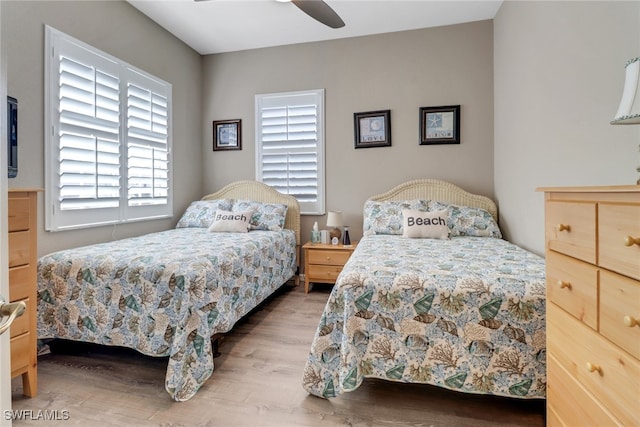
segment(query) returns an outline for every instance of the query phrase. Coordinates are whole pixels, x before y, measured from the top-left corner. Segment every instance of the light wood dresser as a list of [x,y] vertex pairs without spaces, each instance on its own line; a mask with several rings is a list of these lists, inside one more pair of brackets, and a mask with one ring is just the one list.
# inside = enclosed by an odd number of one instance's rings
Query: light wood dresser
[[11,377],[22,375],[23,389],[23,394],[30,397],[35,397],[37,393],[37,342],[36,319],[37,295],[36,283],[37,265],[37,196],[38,190],[24,189],[26,190],[9,190],[8,197],[9,287],[9,298],[11,302],[23,300],[26,304],[26,309],[23,315],[15,320],[10,329],[11,361]]
[[547,293],[547,426],[640,426],[640,186],[610,186],[606,187],[541,188],[545,193],[545,218]]

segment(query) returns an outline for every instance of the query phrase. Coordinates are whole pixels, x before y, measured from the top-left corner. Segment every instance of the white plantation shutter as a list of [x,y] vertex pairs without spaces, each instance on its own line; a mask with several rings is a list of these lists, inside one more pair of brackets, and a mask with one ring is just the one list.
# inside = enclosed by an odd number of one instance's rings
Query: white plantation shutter
[[257,148],[256,169],[257,179],[285,194],[290,194],[296,197],[304,214],[324,214],[324,90],[308,91],[261,95],[256,95],[256,144]]
[[171,85],[140,71],[81,42],[51,28],[46,27],[46,136],[46,229],[51,231],[170,216],[172,212],[170,162],[170,107]]
[[[109,73],[61,55],[59,67],[59,125],[58,129],[59,145],[59,190],[60,208],[64,210],[85,209],[91,206],[98,208],[117,208],[119,204],[120,181],[119,176],[120,149],[119,126],[119,79],[113,75],[113,70]],[[101,66],[104,71],[114,67],[106,60]]]
[[127,92],[127,147],[128,159],[127,177],[128,207],[167,205],[169,183],[168,136],[168,107],[167,98],[149,89],[130,83]]

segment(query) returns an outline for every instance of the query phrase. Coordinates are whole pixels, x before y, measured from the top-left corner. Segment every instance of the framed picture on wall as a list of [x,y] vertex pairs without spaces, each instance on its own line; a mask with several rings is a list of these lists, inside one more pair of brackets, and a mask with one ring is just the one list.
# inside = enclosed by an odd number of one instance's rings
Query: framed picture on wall
[[213,151],[230,150],[241,150],[241,119],[231,120],[213,121]]
[[451,105],[453,106],[423,107],[420,108],[420,145],[445,144],[460,144],[460,105]]
[[354,113],[355,148],[364,148],[386,146],[391,146],[391,133],[390,110],[382,110],[369,112]]

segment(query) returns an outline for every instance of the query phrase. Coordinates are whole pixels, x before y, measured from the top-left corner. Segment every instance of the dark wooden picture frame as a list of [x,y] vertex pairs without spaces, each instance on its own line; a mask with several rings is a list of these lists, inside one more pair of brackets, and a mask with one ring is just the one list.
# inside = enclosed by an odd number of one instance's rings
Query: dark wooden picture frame
[[452,105],[450,106],[426,107],[420,107],[420,145],[451,144],[460,144],[460,105]]
[[242,150],[241,129],[241,120],[238,119],[231,120],[213,121],[213,151],[232,150]]
[[354,113],[355,148],[363,148],[387,146],[391,146],[391,131],[390,110],[382,110],[378,111]]

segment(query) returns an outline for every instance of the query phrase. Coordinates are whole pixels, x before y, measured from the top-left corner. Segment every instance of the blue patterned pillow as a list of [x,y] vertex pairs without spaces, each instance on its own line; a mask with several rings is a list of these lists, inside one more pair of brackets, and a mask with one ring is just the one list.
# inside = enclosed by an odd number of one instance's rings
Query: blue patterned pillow
[[218,209],[230,211],[232,207],[233,199],[214,199],[216,200],[193,201],[186,210],[178,222],[175,228],[187,228],[191,227],[200,228],[208,228],[213,221]]
[[240,211],[247,211],[251,210],[254,212],[250,222],[250,230],[282,231],[284,228],[285,221],[288,208],[287,204],[273,204],[265,203],[249,200],[235,200],[232,209],[233,212]]
[[395,201],[375,201],[367,200],[365,203],[363,213],[364,220],[363,225],[363,232],[368,234],[372,233],[379,234],[403,235],[403,217],[402,213],[403,209],[421,210],[425,211],[428,210],[427,201],[416,199],[415,200]]
[[429,201],[429,210],[432,211],[447,209],[449,214],[447,223],[451,231],[450,237],[463,236],[488,237],[502,238],[501,230],[491,214],[487,211],[480,208],[461,206],[434,201]]

